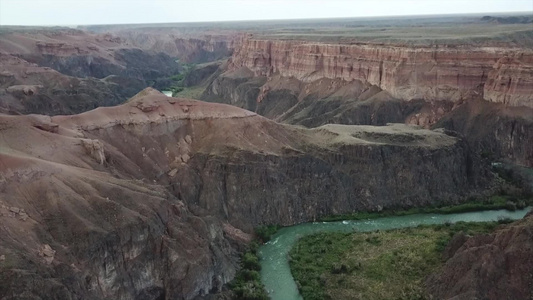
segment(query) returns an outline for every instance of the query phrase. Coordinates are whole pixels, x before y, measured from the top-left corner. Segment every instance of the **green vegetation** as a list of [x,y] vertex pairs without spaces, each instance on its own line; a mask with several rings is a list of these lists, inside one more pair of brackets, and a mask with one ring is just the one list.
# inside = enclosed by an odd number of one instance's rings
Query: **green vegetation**
[[255,232],[257,239],[263,243],[264,243],[268,242],[271,238],[281,227],[282,226],[276,225],[264,225],[266,226],[261,226],[257,228],[256,228]]
[[184,64],[182,65],[183,71],[182,73],[176,74],[169,77],[169,79],[173,82],[170,87],[166,89],[172,91],[172,95],[174,98],[178,94],[184,91],[185,89],[183,81],[192,71],[196,69],[196,64],[191,63],[189,64]]
[[483,223],[470,223],[460,222],[455,224],[428,225],[411,228],[363,233],[320,233],[304,237],[294,246],[290,253],[290,262],[291,270],[301,293],[305,300],[335,299],[425,299],[422,284],[425,278],[440,267],[442,263],[442,253],[453,235],[461,231],[467,234],[489,233],[499,225],[495,222]]
[[183,73],[179,73],[181,74],[178,74],[168,77],[172,80],[177,82],[181,82],[184,78],[185,77]]
[[205,90],[205,86],[193,86],[191,87],[185,87],[173,94],[174,97],[180,97],[194,99],[200,99],[200,98],[202,94]]
[[328,216],[324,217],[319,221],[361,220],[366,219],[371,219],[390,216],[396,216],[433,213],[438,214],[449,214],[478,211],[504,209],[513,211],[517,209],[523,209],[529,205],[533,205],[533,197],[529,196],[523,196],[505,195],[504,193],[500,195],[495,195],[481,200],[473,199],[465,203],[457,205],[449,206],[433,207],[413,208],[405,210],[386,210],[379,212],[358,212],[350,214]]
[[257,252],[260,245],[255,241],[252,241],[245,252],[241,257],[241,262],[240,269],[233,280],[229,284],[229,288],[234,292],[234,299],[239,300],[267,300],[268,296],[264,287],[261,281],[259,272],[261,269]]
[[177,93],[183,92],[182,91],[185,89],[182,87],[173,86],[168,89],[172,92],[172,96],[174,97]]
[[229,284],[229,288],[234,292],[234,299],[239,300],[268,300],[268,296],[264,287],[261,281],[259,272],[261,268],[259,261],[258,253],[259,243],[265,243],[269,241],[271,237],[281,227],[276,225],[259,226],[255,231],[256,239],[249,244],[248,248],[241,257],[240,269],[233,280]]

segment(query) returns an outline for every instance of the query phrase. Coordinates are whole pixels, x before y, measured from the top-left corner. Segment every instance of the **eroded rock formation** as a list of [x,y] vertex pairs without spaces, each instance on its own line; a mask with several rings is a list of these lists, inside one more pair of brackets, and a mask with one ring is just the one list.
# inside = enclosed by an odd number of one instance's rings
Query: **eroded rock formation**
[[288,40],[267,40],[246,36],[236,47],[232,58],[216,72],[201,98],[208,101],[227,103],[248,109],[277,121],[314,127],[330,123],[381,125],[391,122],[399,122],[435,128],[442,127],[462,132],[479,153],[489,153],[493,159],[506,159],[529,166],[533,165],[531,153],[528,149],[533,141],[528,134],[533,128],[533,52],[526,48],[520,48],[473,45],[456,45],[414,46],[370,43],[334,44]]
[[[167,97],[153,90],[145,90],[121,106],[101,108],[77,115],[48,117],[0,115],[0,198],[2,202],[0,255],[6,258],[0,262],[0,297],[19,299],[35,296],[66,299],[112,298],[117,299],[188,299],[218,291],[235,273],[238,249],[246,242],[253,227],[260,224],[275,223],[288,225],[311,220],[327,214],[396,207],[409,207],[431,204],[456,203],[490,185],[491,178],[463,141],[447,134],[399,124],[384,127],[329,125],[310,130],[279,124],[250,112],[231,106]],[[7,212],[10,207],[17,208],[18,214]]]
[[458,235],[453,238],[454,249],[449,248],[449,258],[442,269],[427,279],[426,284],[429,293],[436,299],[452,299],[456,300],[477,299],[530,299],[533,295],[533,255],[533,214],[529,213],[525,219],[504,227],[491,234],[469,237]]
[[0,111],[11,113],[69,114],[82,112],[101,106],[117,105],[151,84],[158,85],[158,80],[178,73],[178,66],[173,58],[165,54],[145,51],[134,47],[119,39],[108,34],[98,35],[71,29],[18,29],[12,30],[8,28],[0,35],[0,65],[2,69],[0,76]]
[[274,40],[264,40],[249,38],[244,38],[236,47],[229,66],[230,71],[244,67],[252,70],[255,76],[269,76],[279,74],[284,77],[293,77],[305,82],[312,82],[322,78],[337,79],[348,81],[357,80],[377,86],[386,91],[396,98],[405,100],[418,99],[433,101],[441,100],[454,102],[470,99],[484,99],[495,102],[503,102],[510,105],[533,107],[533,99],[531,88],[533,84],[533,51],[526,49],[512,49],[506,48],[461,46],[449,47],[443,46],[423,47],[365,44],[332,44],[296,41]]
[[[0,64],[2,68],[0,75],[0,112],[15,114],[39,113],[52,115],[61,113],[66,114],[83,112],[101,106],[115,105],[123,102],[131,91],[143,87],[142,82],[132,79],[122,79],[112,76],[104,79],[90,78],[79,78],[67,76],[47,67],[42,67],[12,55],[0,53]],[[126,83],[132,89],[123,89],[119,83]]]
[[105,26],[107,25],[83,26],[81,27],[94,32],[107,33],[111,33],[129,44],[144,50],[151,51],[157,53],[164,53],[172,57],[178,57],[182,62],[195,63],[201,63],[226,58],[231,55],[235,42],[239,39],[240,34],[234,30],[226,30],[222,28],[211,30],[202,25],[198,27],[181,24],[174,26],[150,27],[136,26],[131,24],[122,26],[118,25]]

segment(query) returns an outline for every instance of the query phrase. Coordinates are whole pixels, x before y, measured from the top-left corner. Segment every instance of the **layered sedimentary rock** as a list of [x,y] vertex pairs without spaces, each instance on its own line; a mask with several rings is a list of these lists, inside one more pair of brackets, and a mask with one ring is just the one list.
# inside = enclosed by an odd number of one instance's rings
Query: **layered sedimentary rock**
[[221,68],[201,97],[208,101],[227,103],[248,109],[270,118],[283,122],[314,127],[329,123],[383,125],[389,122],[402,122],[428,127],[442,127],[462,132],[480,153],[491,153],[491,159],[506,159],[529,166],[533,165],[529,148],[533,141],[530,135],[533,112],[533,53],[530,49],[497,46],[465,45],[406,46],[389,44],[332,44],[303,41],[279,40],[260,40],[249,36],[241,40],[227,66]]
[[0,116],[0,204],[2,227],[0,231],[0,298],[21,299],[36,296],[49,299],[189,299],[217,291],[233,277],[237,263],[236,253],[255,225],[271,223],[288,225],[311,220],[327,214],[435,204],[456,203],[491,184],[490,177],[466,144],[458,138],[444,133],[403,125],[377,127],[332,125],[308,129],[279,124],[250,112],[230,106],[167,97],[152,90],[146,90],[121,106],[101,108],[74,116]]
[[455,102],[473,98],[505,103],[510,105],[533,107],[532,89],[533,75],[532,67],[533,55],[532,50],[492,47],[452,46],[439,45],[431,47],[417,46],[402,46],[370,44],[331,44],[301,41],[273,40],[262,40],[249,37],[244,39],[236,46],[230,65],[230,70],[246,67],[253,71],[255,76],[270,76],[275,73],[285,77],[293,77],[305,82],[311,82],[322,78],[339,79],[348,81],[357,80],[375,85],[391,94],[393,97],[405,100],[420,99],[435,101],[442,100]]
[[459,234],[454,237],[448,247],[446,255],[447,260],[444,267],[426,281],[427,290],[436,299],[452,299],[456,300],[477,299],[531,299],[533,295],[533,213],[529,213],[524,219],[502,228],[491,234],[469,237]]
[[484,98],[490,102],[502,103],[508,106],[525,106],[533,108],[533,92],[531,87],[533,86],[533,55],[526,55],[522,53],[514,53],[502,58],[493,66],[493,70],[489,74],[487,80],[484,86]]
[[428,101],[421,99],[407,101],[393,97],[391,94],[374,85],[357,80],[349,81],[324,78],[307,83],[292,77],[288,78],[277,75],[269,76],[254,76],[252,71],[244,67],[237,70],[223,72],[224,64],[220,69],[210,77],[210,83],[201,96],[202,100],[214,102],[227,103],[253,111],[272,119],[287,123],[315,127],[331,123],[353,125],[384,125],[391,122],[413,124],[428,127],[434,124],[453,109],[461,104],[448,101]]

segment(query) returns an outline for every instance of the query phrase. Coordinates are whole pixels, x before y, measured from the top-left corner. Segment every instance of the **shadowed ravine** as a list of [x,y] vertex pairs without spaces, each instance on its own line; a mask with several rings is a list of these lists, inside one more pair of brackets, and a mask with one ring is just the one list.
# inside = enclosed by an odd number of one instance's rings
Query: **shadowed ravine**
[[523,218],[530,209],[530,207],[525,209],[512,212],[505,210],[498,210],[478,212],[442,215],[434,214],[423,214],[393,217],[387,217],[371,220],[354,221],[322,222],[307,223],[299,225],[283,228],[276,233],[269,242],[260,248],[259,252],[261,259],[261,278],[272,300],[287,300],[302,299],[291,273],[288,261],[288,253],[297,240],[303,236],[319,232],[340,232],[385,230],[408,227],[414,227],[423,224],[442,224],[448,222],[456,223],[460,221],[477,222],[496,221],[500,218],[508,218],[516,220]]

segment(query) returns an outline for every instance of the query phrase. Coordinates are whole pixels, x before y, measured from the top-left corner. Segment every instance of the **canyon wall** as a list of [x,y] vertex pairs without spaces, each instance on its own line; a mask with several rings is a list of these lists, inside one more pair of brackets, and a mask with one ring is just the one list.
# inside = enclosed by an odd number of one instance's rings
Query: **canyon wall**
[[162,85],[167,84],[168,77],[179,72],[179,65],[168,54],[146,51],[130,45],[119,38],[106,34],[98,35],[78,30],[62,28],[58,29],[20,29],[10,30],[9,28],[0,34],[0,64],[2,68],[0,75],[0,111],[13,114],[22,113],[65,114],[78,113],[102,106],[115,105],[124,101],[149,85],[160,86],[159,82],[164,81]]
[[322,78],[339,79],[347,81],[357,80],[375,85],[391,94],[395,98],[406,100],[419,99],[434,101],[440,100],[458,102],[470,99],[484,99],[495,102],[503,102],[509,105],[533,107],[533,94],[531,88],[533,84],[533,52],[529,49],[517,49],[498,47],[450,46],[441,45],[432,47],[416,46],[418,47],[370,44],[330,44],[300,41],[278,40],[264,40],[246,37],[235,48],[229,69],[234,70],[245,67],[253,71],[255,76],[268,76],[279,74],[284,77],[293,77],[304,82],[312,82]]
[[139,90],[143,88],[144,84],[141,80],[116,76],[111,76],[101,79],[92,77],[80,78],[65,75],[48,67],[42,67],[15,56],[6,54],[0,53],[0,64],[2,68],[0,75],[0,112],[11,114],[28,114],[32,113],[53,115],[78,113],[103,106],[117,105]]
[[132,78],[145,81],[176,74],[179,66],[174,62],[175,58],[160,52],[150,51],[139,48],[118,37],[107,34],[94,34],[84,31],[62,28],[53,30],[41,29],[37,30],[18,30],[4,32],[0,36],[0,49],[3,53],[16,56],[43,67],[50,67],[66,75],[78,77],[88,77],[103,78],[111,75]]
[[0,115],[0,219],[3,225],[0,229],[0,298],[19,299],[38,297],[49,299],[193,299],[217,292],[234,276],[237,265],[237,253],[250,238],[249,234],[256,225],[273,223],[287,225],[313,220],[324,215],[366,210],[458,203],[494,184],[486,168],[461,139],[444,133],[403,125],[377,127],[333,125],[309,129],[280,124],[236,107],[168,97],[153,90],[145,90],[121,106],[101,108],[77,115],[52,117],[39,115],[19,116]]
[[522,165],[533,166],[533,153],[529,150],[533,137],[529,134],[533,129],[533,51],[526,48],[462,45],[411,46],[387,44],[329,44],[303,41],[255,39],[247,35],[236,48],[232,57],[214,76],[201,98],[207,101],[227,103],[251,110],[277,121],[314,127],[330,123],[345,124],[382,125],[392,122],[415,124],[429,128],[443,127],[462,133],[476,151],[497,160],[506,159]]

